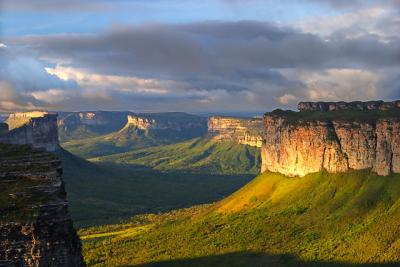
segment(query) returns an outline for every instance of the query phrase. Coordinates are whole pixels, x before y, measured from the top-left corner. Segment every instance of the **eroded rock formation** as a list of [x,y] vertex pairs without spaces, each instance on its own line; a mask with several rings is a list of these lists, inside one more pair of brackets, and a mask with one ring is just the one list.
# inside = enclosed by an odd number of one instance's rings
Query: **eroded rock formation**
[[62,172],[61,163],[54,155],[42,150],[32,149],[28,146],[0,144],[0,193],[2,200],[0,204],[0,266],[44,266],[77,267],[84,266],[80,241],[73,227],[68,209],[64,187],[61,177]]
[[[333,116],[315,117],[311,113],[278,112],[266,113],[264,117],[265,131],[265,143],[262,148],[262,171],[268,171],[279,172],[291,176],[301,176],[322,170],[335,173],[350,170],[371,169],[380,175],[387,175],[392,172],[400,174],[400,122],[399,113],[382,111],[369,115],[368,111],[361,111],[357,120],[357,113],[353,113],[351,119],[347,119],[341,115],[337,117]],[[398,109],[396,105],[390,108]],[[318,103],[318,105],[326,106],[324,104]],[[369,106],[368,101],[364,106]]]
[[263,139],[263,135],[264,128],[262,119],[253,118],[249,119],[228,117],[216,116],[211,116],[208,121],[208,132],[212,135],[215,140],[222,141],[235,141],[242,144],[258,147],[262,146]]
[[10,115],[7,124],[11,123],[10,131],[0,136],[0,142],[4,143],[25,145],[28,144],[36,148],[44,148],[48,151],[54,151],[59,149],[57,122],[57,114],[45,112],[28,112],[26,113],[18,113]]

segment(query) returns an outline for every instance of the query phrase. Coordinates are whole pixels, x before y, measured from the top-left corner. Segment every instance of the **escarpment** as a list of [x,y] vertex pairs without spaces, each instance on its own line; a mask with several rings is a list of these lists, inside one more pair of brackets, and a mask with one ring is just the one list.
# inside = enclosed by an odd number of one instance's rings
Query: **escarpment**
[[7,131],[6,126],[0,127],[4,130],[0,130],[0,143],[18,144],[23,145],[28,144],[35,148],[44,148],[48,151],[54,151],[59,149],[58,131],[57,124],[57,114],[45,112],[27,112],[25,113],[18,113],[10,115],[7,121],[8,126],[11,130]]
[[[370,108],[366,109],[351,108],[351,112],[346,108],[341,109],[319,108],[315,111],[308,109],[299,112],[285,111],[277,111],[265,114],[264,118],[265,134],[265,143],[262,148],[262,171],[278,172],[291,176],[303,176],[309,173],[325,170],[333,173],[351,170],[370,169],[380,175],[387,175],[400,172],[400,110],[398,106],[399,100],[387,105],[383,102],[376,102],[359,103],[356,105]],[[319,103],[306,104],[310,106],[328,106],[332,103]],[[355,104],[340,102],[342,106],[352,106]],[[382,109],[385,104],[386,108]]]
[[0,266],[62,266],[75,267],[84,266],[81,251],[80,241],[73,227],[66,200],[66,195],[61,177],[62,173],[61,162],[54,155],[43,150],[33,149],[29,146],[0,144]]
[[154,113],[131,115],[127,115],[127,122],[125,126],[121,131],[134,131],[140,134],[145,135],[150,134],[160,138],[171,137],[181,137],[190,138],[199,136],[203,134],[207,131],[207,123],[206,118],[179,112],[170,112],[168,113]]
[[239,143],[256,147],[261,147],[262,145],[264,128],[262,119],[254,118],[244,119],[246,118],[239,118],[216,116],[211,116],[208,121],[208,131],[210,135],[212,135],[215,140],[222,141],[235,141]]

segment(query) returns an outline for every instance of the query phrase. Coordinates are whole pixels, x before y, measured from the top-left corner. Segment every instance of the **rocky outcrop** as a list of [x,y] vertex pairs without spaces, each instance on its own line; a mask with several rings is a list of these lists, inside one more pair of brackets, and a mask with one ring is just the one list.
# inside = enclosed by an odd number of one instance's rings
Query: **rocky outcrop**
[[157,123],[155,119],[151,119],[139,117],[132,115],[128,115],[127,118],[127,125],[135,127],[141,130],[158,129],[163,129],[168,128],[168,124],[163,125],[158,123]]
[[184,113],[172,112],[170,113],[162,113],[130,115],[127,116],[127,125],[135,127],[141,130],[163,130],[186,131],[197,130],[204,131],[206,128],[206,118],[197,116]]
[[212,136],[214,140],[223,141],[235,141],[239,143],[256,147],[261,147],[263,142],[263,135],[264,128],[262,119],[252,118],[247,119],[243,118],[239,118],[216,116],[211,116],[208,121],[208,133]]
[[[26,144],[36,148],[44,148],[48,151],[54,151],[59,149],[57,122],[57,114],[44,112],[29,112],[25,113],[21,113],[11,114],[6,122],[10,122],[13,126],[10,131],[0,137],[0,142],[4,143],[25,145]],[[38,117],[32,117],[34,116],[40,116]],[[22,125],[21,122],[25,122]],[[18,125],[18,127],[14,126]]]
[[80,241],[72,225],[63,184],[61,177],[62,172],[61,163],[54,155],[44,151],[32,149],[27,146],[0,144],[0,195],[2,200],[0,204],[0,266],[47,266],[74,267],[85,266],[82,258]]
[[314,118],[312,114],[295,113],[266,113],[264,117],[265,131],[265,143],[262,148],[262,171],[279,172],[291,176],[303,176],[309,173],[325,170],[333,173],[346,171],[350,169],[370,169],[381,175],[388,175],[392,173],[400,173],[400,116],[395,114],[400,114],[400,108],[398,113],[387,113],[383,111],[377,115],[376,113],[370,116],[363,111],[363,118],[356,119],[347,120],[343,117],[330,117]]
[[22,112],[9,114],[8,119],[7,117],[6,122],[8,125],[10,130],[21,127],[22,126],[28,123],[33,118],[38,118],[46,116],[50,112],[42,111],[32,111],[28,112]]
[[127,123],[127,114],[133,114],[132,112],[124,111],[84,111],[80,112],[59,112],[58,120],[59,138],[61,142],[80,139],[88,138],[111,133],[119,130]]
[[298,109],[301,111],[323,111],[348,110],[357,110],[361,111],[372,110],[387,110],[395,108],[400,108],[400,100],[391,102],[377,101],[360,102],[362,101],[346,102],[300,102],[298,105]]

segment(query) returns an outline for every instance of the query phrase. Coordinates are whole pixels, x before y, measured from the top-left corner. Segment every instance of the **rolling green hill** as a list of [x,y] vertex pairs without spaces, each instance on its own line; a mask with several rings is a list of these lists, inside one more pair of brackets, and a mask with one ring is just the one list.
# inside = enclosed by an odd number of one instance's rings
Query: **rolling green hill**
[[373,266],[400,266],[400,174],[383,177],[367,171],[352,171],[347,173],[331,174],[323,172],[311,174],[301,178],[290,178],[274,173],[265,173],[257,177],[247,185],[229,197],[213,205],[201,206],[160,215],[137,216],[127,223],[84,229],[79,232],[83,241],[85,259],[89,266],[275,266],[334,266],[338,267]]
[[238,144],[235,142],[219,142],[207,137],[202,137],[179,143],[164,146],[160,146],[134,150],[125,153],[121,153],[103,157],[94,158],[90,159],[95,162],[111,162],[147,166],[157,170],[166,171],[181,171],[197,173],[218,174],[255,174],[259,173],[261,161],[259,148]]
[[63,176],[66,186],[67,195],[70,205],[70,209],[75,225],[80,226],[97,225],[107,223],[116,223],[123,219],[129,218],[138,213],[162,212],[203,203],[207,203],[221,199],[241,187],[251,179],[253,175],[213,175],[180,173],[163,173],[142,167],[138,168],[116,164],[92,163],[76,156],[64,150],[60,150],[57,154],[62,159],[64,172]]

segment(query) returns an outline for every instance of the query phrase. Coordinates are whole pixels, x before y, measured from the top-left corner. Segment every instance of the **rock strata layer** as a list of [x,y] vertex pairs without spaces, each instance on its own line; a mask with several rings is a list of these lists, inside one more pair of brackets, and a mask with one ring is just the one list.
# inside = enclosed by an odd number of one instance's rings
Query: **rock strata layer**
[[263,142],[263,135],[264,128],[262,119],[252,118],[248,119],[240,118],[227,117],[217,116],[211,116],[208,121],[208,130],[209,134],[213,136],[214,140],[223,141],[235,141],[241,144],[257,147],[261,147]]
[[347,121],[341,117],[336,119],[333,117],[321,120],[315,119],[302,121],[299,116],[295,119],[289,116],[282,114],[266,113],[264,117],[265,135],[265,143],[262,148],[262,171],[279,172],[289,176],[303,176],[310,173],[325,170],[333,173],[351,170],[370,169],[380,175],[386,176],[392,173],[400,173],[400,118],[392,113],[390,118],[386,118],[384,115],[366,120],[353,120]]
[[47,152],[32,149],[27,146],[0,144],[0,193],[2,200],[0,204],[0,266],[45,266],[76,267],[85,266],[81,252],[81,243],[73,227],[66,200],[66,195],[61,177],[62,172],[61,163],[55,156]]
[[4,143],[25,145],[28,144],[36,148],[44,148],[48,151],[54,151],[59,149],[58,131],[57,124],[57,114],[52,114],[45,112],[28,112],[26,113],[21,113],[11,114],[7,122],[12,124],[11,130],[0,136],[0,142]]

